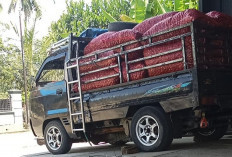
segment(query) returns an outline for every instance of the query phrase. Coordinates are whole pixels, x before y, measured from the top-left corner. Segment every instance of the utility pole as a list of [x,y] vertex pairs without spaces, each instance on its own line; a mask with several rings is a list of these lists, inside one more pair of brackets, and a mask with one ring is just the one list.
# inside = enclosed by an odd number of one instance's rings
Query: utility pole
[[20,31],[20,35],[21,49],[22,57],[23,73],[24,85],[25,97],[26,113],[26,124],[30,123],[29,122],[29,116],[28,112],[29,112],[28,108],[28,104],[27,91],[27,80],[26,73],[25,64],[24,49],[23,40],[22,31],[21,16],[21,12],[23,9],[23,0],[21,0],[21,4],[22,6],[20,10],[19,11],[19,17]]

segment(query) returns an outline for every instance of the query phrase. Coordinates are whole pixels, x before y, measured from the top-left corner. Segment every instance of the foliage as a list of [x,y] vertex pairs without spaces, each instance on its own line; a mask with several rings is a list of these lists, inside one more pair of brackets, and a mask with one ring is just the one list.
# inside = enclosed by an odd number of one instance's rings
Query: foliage
[[35,76],[36,73],[39,69],[44,60],[47,56],[47,49],[49,48],[53,41],[53,38],[50,36],[46,36],[41,39],[43,40],[36,40],[34,43],[34,49],[32,58],[33,64],[34,75],[31,76]]
[[125,14],[128,15],[129,13],[129,0],[92,0],[91,4],[87,4],[82,0],[75,2],[72,0],[70,2],[66,2],[67,8],[67,13],[63,13],[60,18],[57,22],[52,23],[51,28],[49,35],[53,40],[54,41],[56,41],[68,36],[71,32],[73,32],[77,35],[78,35],[87,28],[90,27],[107,28],[108,23],[114,19],[110,18],[109,17],[110,21],[104,16],[106,12],[111,14],[111,17],[114,17],[115,20],[119,20],[121,14]]
[[146,0],[147,1],[139,0],[132,0],[131,3],[129,16],[133,19],[135,19],[136,22],[142,22],[146,15],[146,7],[149,7],[146,5],[151,4]]
[[[168,8],[164,2],[162,1],[164,0],[155,0],[157,1],[154,0],[155,7],[157,11],[156,15],[157,15],[169,12],[174,11],[175,11],[175,10]],[[171,2],[170,0],[168,1]]]
[[[172,11],[182,11],[186,9],[190,9],[193,8],[198,9],[198,0],[131,0],[130,5],[130,9],[129,16],[123,14],[122,16],[121,14],[121,20],[127,22],[135,22],[139,23],[148,18],[161,14]],[[109,15],[106,16],[107,19],[111,15],[108,13]]]
[[117,20],[104,10],[102,10],[103,14],[109,21],[110,22],[116,22]]
[[4,46],[2,39],[0,37],[0,63],[1,67],[0,72],[0,93],[1,97],[4,97],[9,89],[18,88],[18,89],[22,89],[22,76],[21,74],[22,70],[20,69],[21,63],[21,57],[19,49],[13,45],[8,45]]
[[[17,8],[22,6],[22,10],[24,19],[21,20],[24,21],[23,40],[25,59],[26,70],[27,78],[27,88],[29,92],[31,88],[31,85],[29,77],[34,74],[33,61],[33,54],[34,40],[35,28],[37,20],[39,20],[41,16],[41,11],[39,6],[36,1],[37,0],[11,0],[10,7],[9,5],[8,13],[11,13],[17,11]],[[23,85],[23,76],[22,59],[22,55],[19,47],[8,45],[5,46],[0,44],[0,51],[4,52],[0,55],[0,63],[1,67],[0,74],[0,95],[6,95],[7,91],[8,90],[14,88],[20,89],[20,90],[24,91]],[[11,24],[11,29],[13,29],[18,37],[17,41],[19,41],[19,31],[16,23],[10,22]],[[24,99],[24,94],[23,96],[23,101]],[[1,39],[1,43],[3,43],[2,41]]]
[[174,11],[182,11],[188,9],[198,9],[198,6],[199,0],[170,0],[172,1],[168,0],[162,0],[163,7],[164,6],[165,6],[171,10]]

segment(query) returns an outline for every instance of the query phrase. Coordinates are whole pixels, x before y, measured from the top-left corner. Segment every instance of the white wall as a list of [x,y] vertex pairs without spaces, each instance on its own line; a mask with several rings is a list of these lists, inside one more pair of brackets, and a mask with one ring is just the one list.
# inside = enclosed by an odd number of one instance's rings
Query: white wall
[[14,112],[5,112],[1,113],[0,111],[0,126],[3,125],[10,125],[15,123]]

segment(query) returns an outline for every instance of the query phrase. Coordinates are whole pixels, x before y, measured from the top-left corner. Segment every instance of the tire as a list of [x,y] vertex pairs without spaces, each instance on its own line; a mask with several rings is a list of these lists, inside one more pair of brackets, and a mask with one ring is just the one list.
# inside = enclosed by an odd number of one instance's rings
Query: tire
[[112,22],[114,23],[110,23],[108,26],[108,31],[120,31],[126,29],[130,29],[134,28],[137,24],[138,23],[126,22]]
[[227,126],[221,127],[210,129],[204,129],[198,130],[198,131],[194,133],[194,137],[193,139],[194,141],[199,143],[202,142],[216,141],[223,137],[225,134],[228,128],[228,124]]
[[45,128],[44,133],[45,142],[46,146],[50,153],[55,154],[64,154],[70,151],[72,144],[72,143],[66,131],[63,126],[59,121],[56,120],[54,121],[49,122]]
[[160,151],[165,150],[169,147],[172,142],[173,138],[173,131],[170,119],[162,109],[158,107],[146,107],[139,109],[134,115],[132,119],[131,130],[131,132],[132,138],[134,142],[140,150],[148,152],[149,151]]

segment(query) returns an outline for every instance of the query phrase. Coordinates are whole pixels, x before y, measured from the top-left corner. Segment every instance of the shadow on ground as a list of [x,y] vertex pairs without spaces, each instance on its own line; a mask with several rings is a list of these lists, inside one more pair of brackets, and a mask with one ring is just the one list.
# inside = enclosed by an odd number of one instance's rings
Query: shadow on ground
[[[174,140],[169,150],[160,152],[141,152],[134,154],[129,155],[125,155],[125,156],[132,157],[153,157],[157,156],[172,157],[183,157],[187,156],[189,157],[193,157],[198,156],[196,157],[227,156],[231,156],[232,152],[232,135],[226,135],[220,140],[216,142],[201,143],[201,144],[193,142],[193,138],[191,137],[187,137],[180,139]],[[79,147],[78,148],[78,144],[74,144],[74,146],[70,152],[68,154],[60,155],[58,156],[85,157],[118,157],[122,156],[121,153],[121,147],[116,147],[108,144],[102,145],[97,145],[92,147],[87,145]],[[46,153],[32,154],[26,156],[50,156],[52,155],[47,152]],[[128,146],[134,146],[134,144],[133,143],[129,143],[125,145]]]

